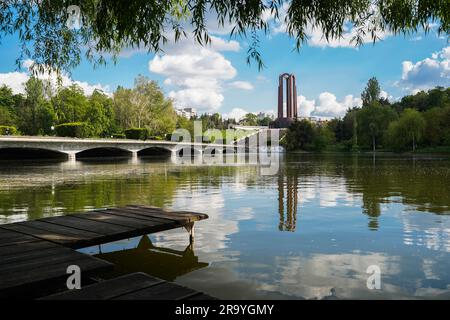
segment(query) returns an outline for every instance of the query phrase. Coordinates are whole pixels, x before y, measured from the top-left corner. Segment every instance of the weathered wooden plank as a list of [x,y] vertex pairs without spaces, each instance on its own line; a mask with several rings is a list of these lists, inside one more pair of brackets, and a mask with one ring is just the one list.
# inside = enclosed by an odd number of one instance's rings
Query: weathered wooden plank
[[14,245],[12,244],[21,243],[25,243],[32,242],[40,240],[34,237],[17,232],[5,229],[0,227],[0,247]]
[[164,281],[150,276],[144,273],[135,273],[123,276],[84,287],[80,290],[71,290],[45,297],[41,300],[108,300],[129,293],[163,283]]
[[139,220],[129,217],[121,217],[113,215],[108,213],[98,212],[92,212],[92,213],[81,215],[75,216],[78,218],[87,220],[91,221],[107,223],[124,227],[131,228],[129,229],[138,228],[145,228],[150,226],[154,226],[160,224],[160,222],[155,222]]
[[[101,236],[99,233],[83,230],[77,229],[70,226],[64,226],[51,223],[47,222],[44,220],[33,220],[20,223],[19,224],[27,226],[57,234],[87,238],[93,238]],[[61,217],[62,220],[65,217]]]
[[[6,256],[2,256],[0,260],[0,269],[3,265],[12,264],[16,265],[20,262],[26,261],[35,260],[39,258],[51,256],[61,254],[61,248],[55,245],[55,246],[32,251],[28,251],[19,253],[16,251],[14,254]],[[66,250],[71,250],[67,248]]]
[[10,224],[8,225],[3,225],[2,228],[6,228],[11,230],[24,233],[32,236],[38,238],[42,239],[56,243],[65,245],[70,246],[76,243],[81,246],[82,245],[87,245],[85,246],[91,245],[93,239],[90,237],[87,238],[80,235],[74,236],[76,235],[70,235],[51,232],[36,228],[25,225],[17,224]]
[[43,221],[58,225],[71,227],[77,229],[95,233],[99,235],[109,235],[117,233],[121,233],[132,229],[132,228],[110,224],[105,222],[87,220],[85,219],[80,219],[80,215],[90,215],[93,213],[88,213],[84,214],[76,214],[68,216],[48,218],[43,219]]
[[38,251],[43,250],[57,246],[59,246],[51,242],[46,241],[38,239],[34,242],[22,243],[15,243],[8,246],[4,246],[0,247],[0,259],[4,259],[10,255],[18,255],[32,251]]
[[160,218],[177,221],[181,224],[186,224],[190,222],[198,221],[204,219],[200,214],[180,214],[179,216],[178,212],[171,212],[160,210],[156,210],[155,208],[139,207],[135,206],[135,213],[140,215]]
[[166,282],[161,284],[126,294],[113,299],[124,300],[173,300],[186,299],[189,297],[197,294],[197,291],[171,283]]
[[39,256],[26,260],[19,261],[15,263],[7,264],[0,264],[0,277],[12,273],[17,273],[28,270],[38,268],[49,265],[67,262],[75,261],[79,259],[84,256],[84,255],[68,248],[62,247],[56,249],[57,253],[50,255]]
[[166,224],[178,224],[178,221],[172,220],[171,219],[154,217],[147,215],[140,215],[135,213],[136,209],[125,208],[122,208],[118,209],[107,209],[103,211],[113,215],[133,218],[146,221],[152,221],[161,223]]
[[9,298],[26,298],[42,296],[42,292],[51,287],[59,287],[64,288],[68,276],[66,272],[70,263],[80,267],[82,279],[86,279],[96,272],[104,271],[112,269],[113,265],[107,262],[84,254],[80,254],[81,256],[74,260],[47,265],[21,272],[16,272],[6,275],[0,276],[0,298],[8,297]]

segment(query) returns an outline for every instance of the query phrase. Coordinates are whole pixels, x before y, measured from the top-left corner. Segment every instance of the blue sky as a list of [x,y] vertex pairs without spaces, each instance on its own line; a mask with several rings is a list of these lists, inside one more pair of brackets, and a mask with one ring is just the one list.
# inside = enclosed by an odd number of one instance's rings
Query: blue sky
[[[194,107],[200,112],[218,112],[231,117],[240,117],[246,112],[276,111],[278,75],[285,72],[296,74],[300,115],[325,117],[342,116],[347,108],[360,104],[360,94],[369,78],[376,75],[380,83],[384,94],[393,101],[404,95],[439,85],[450,86],[450,49],[446,37],[440,37],[433,31],[426,35],[420,33],[406,37],[381,34],[382,40],[373,45],[370,41],[361,47],[355,48],[349,41],[353,31],[350,26],[342,40],[328,43],[321,37],[320,31],[310,30],[310,41],[303,46],[299,52],[293,51],[294,40],[288,37],[281,24],[273,26],[269,35],[261,38],[261,52],[266,68],[259,72],[256,65],[250,66],[246,65],[246,52],[248,47],[246,39],[231,39],[221,30],[214,32],[211,46],[204,48],[194,44],[190,39],[166,46],[164,54],[149,54],[142,50],[124,50],[115,66],[111,61],[107,66],[95,68],[85,60],[65,80],[66,85],[76,82],[84,88],[87,94],[97,87],[112,93],[118,85],[132,88],[134,77],[141,74],[158,81],[165,93],[172,98],[178,107]],[[16,70],[15,61],[19,54],[19,48],[15,36],[3,39],[0,49],[0,83],[10,85],[17,93],[24,89],[22,84],[28,77],[27,70]]]

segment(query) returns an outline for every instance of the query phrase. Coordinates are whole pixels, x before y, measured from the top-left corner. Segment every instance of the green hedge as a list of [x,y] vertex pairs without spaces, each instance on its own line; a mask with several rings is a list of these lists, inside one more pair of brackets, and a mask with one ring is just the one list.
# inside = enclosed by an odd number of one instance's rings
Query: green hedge
[[147,128],[131,128],[124,131],[124,132],[127,139],[142,140],[147,140],[149,136],[149,132]]
[[65,123],[55,126],[55,129],[57,136],[66,137],[84,138],[89,137],[90,133],[91,132],[90,127],[87,123],[83,122],[74,122],[72,123]]
[[126,135],[121,133],[115,133],[111,135],[112,138],[117,139],[125,139],[126,137]]
[[18,133],[17,129],[13,126],[0,126],[0,135],[17,135]]

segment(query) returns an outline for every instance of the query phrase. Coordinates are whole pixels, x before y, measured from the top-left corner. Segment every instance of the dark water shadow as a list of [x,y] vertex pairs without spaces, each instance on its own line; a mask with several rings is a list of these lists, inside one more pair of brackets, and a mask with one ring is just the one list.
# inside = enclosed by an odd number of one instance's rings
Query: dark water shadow
[[146,235],[141,238],[137,247],[132,249],[128,249],[105,253],[98,253],[96,257],[113,263],[115,266],[114,270],[103,275],[106,279],[135,272],[144,272],[150,275],[169,281],[173,281],[178,277],[199,269],[207,267],[210,263],[200,262],[193,249],[192,244],[189,245],[182,251],[154,246],[149,237]]

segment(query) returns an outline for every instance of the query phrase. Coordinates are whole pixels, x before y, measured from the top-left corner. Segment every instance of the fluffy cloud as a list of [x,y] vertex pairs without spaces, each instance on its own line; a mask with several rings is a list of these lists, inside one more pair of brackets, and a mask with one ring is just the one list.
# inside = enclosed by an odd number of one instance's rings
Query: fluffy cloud
[[[27,69],[27,72],[20,72],[0,73],[0,85],[4,85],[8,86],[12,89],[15,94],[24,93],[25,91],[25,84],[29,79],[33,62],[32,60],[27,60],[23,62],[23,66]],[[68,76],[62,73],[61,78],[63,87],[67,87],[76,84],[81,87],[86,95],[91,95],[95,89],[100,90],[108,94],[110,90],[108,86],[104,86],[100,84],[89,84],[88,82],[74,81]],[[41,79],[47,81],[55,88],[57,87],[57,74],[54,72],[49,72],[45,71],[42,73],[38,73],[36,76]]]
[[224,114],[223,113],[223,117],[226,119],[234,119],[237,121],[239,121],[249,112],[241,108],[233,108],[230,113]]
[[[164,84],[175,87],[175,89],[169,92],[169,96],[174,99],[176,107],[194,107],[203,111],[214,111],[220,108],[224,99],[222,92],[224,83],[229,80],[233,79],[237,73],[236,69],[232,65],[221,53],[223,51],[236,51],[240,50],[239,42],[233,41],[226,41],[220,38],[212,36],[212,42],[210,46],[204,47],[195,44],[192,39],[185,39],[177,43],[172,43],[163,49],[170,54],[156,55],[149,63],[149,70],[154,73],[160,74],[166,77]],[[229,84],[232,87],[249,90],[252,84],[241,81],[236,81]]]
[[15,94],[24,93],[24,84],[28,79],[29,77],[27,73],[19,72],[11,72],[7,73],[0,73],[0,85],[5,85],[11,88]]
[[254,88],[253,86],[250,82],[244,81],[235,81],[231,83],[230,82],[230,86],[238,89],[247,90],[252,90]]
[[443,86],[445,87],[450,86],[450,46],[449,46],[436,53],[432,54],[431,58],[426,58],[415,63],[408,61],[403,61],[402,66],[402,75],[401,80],[397,82],[397,85],[408,91],[413,92],[430,89],[436,86]]
[[322,92],[317,99],[313,100],[308,100],[303,96],[298,96],[297,102],[299,115],[305,117],[313,116],[318,117],[339,117],[343,116],[348,108],[357,107],[361,106],[362,102],[360,98],[357,98],[352,95],[346,95],[342,101],[338,101],[335,95],[329,92]]

